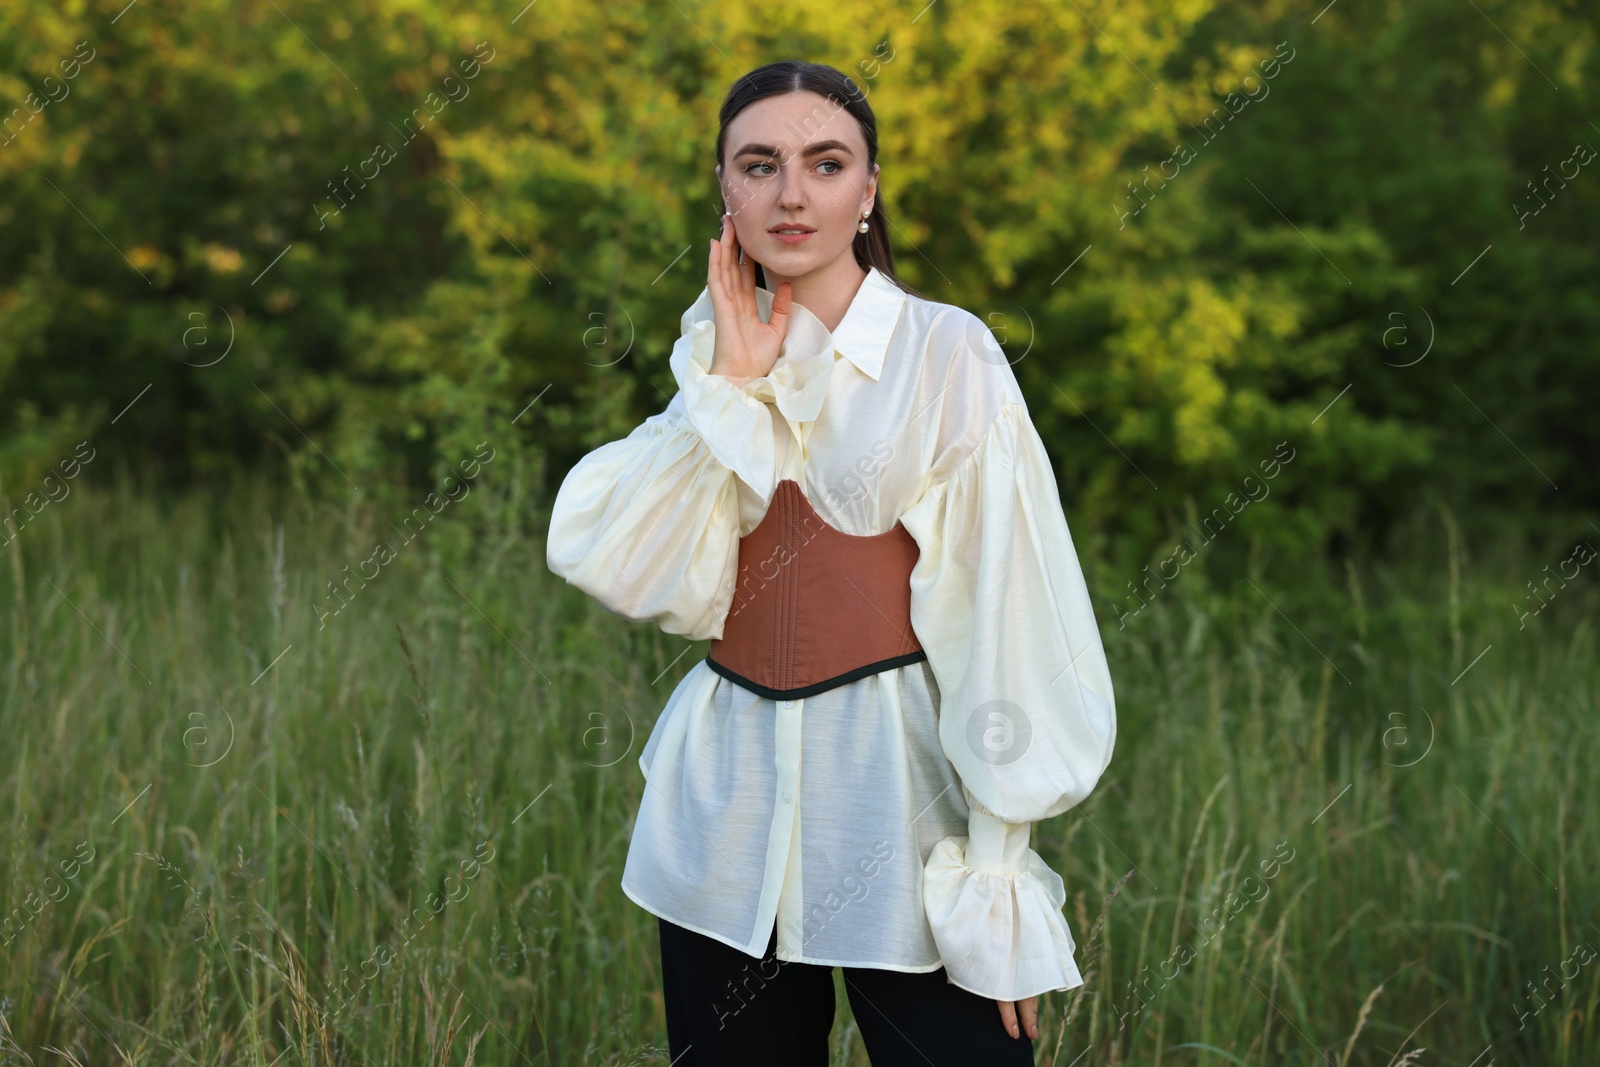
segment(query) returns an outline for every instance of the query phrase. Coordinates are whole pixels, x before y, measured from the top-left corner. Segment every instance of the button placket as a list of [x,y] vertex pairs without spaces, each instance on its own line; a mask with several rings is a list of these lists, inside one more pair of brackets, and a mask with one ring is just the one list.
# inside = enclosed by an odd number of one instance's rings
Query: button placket
[[[799,895],[798,849],[799,821],[797,807],[793,802],[798,788],[801,754],[801,716],[803,712],[803,700],[775,702],[774,749],[775,794],[761,898],[758,904],[756,927],[758,931],[769,930],[785,899],[785,890],[797,900]],[[752,955],[760,952],[766,942],[763,937],[760,944],[751,944]],[[796,901],[787,901],[791,909],[797,906]]]
[[804,699],[778,701],[776,737],[778,758],[777,790],[774,823],[783,822],[789,829],[782,844],[784,868],[775,915],[778,927],[779,959],[798,959],[805,946],[795,943],[794,931],[800,929],[803,900],[803,882],[801,837],[803,829],[796,799],[802,758],[802,722]]
[[[790,788],[780,788],[778,798],[780,803],[786,806],[791,804],[793,799],[793,795]],[[796,701],[792,699],[786,699],[780,702],[781,709],[790,710],[795,707]]]
[[783,760],[779,768],[778,781],[778,798],[781,804],[786,806],[792,804],[794,797],[794,790],[798,789],[799,749],[800,740],[798,726],[799,714],[796,710],[802,701],[794,699],[785,699],[780,702],[781,709],[789,713],[783,717],[793,725],[786,729],[780,729],[779,734],[792,744],[794,751],[783,753],[787,758]]

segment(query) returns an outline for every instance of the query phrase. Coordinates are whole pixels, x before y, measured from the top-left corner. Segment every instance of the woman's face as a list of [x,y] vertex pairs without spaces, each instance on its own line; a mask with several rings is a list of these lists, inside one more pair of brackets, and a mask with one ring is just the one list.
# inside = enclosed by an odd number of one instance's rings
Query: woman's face
[[[869,166],[865,141],[858,122],[849,112],[816,93],[801,91],[764,98],[741,111],[729,125],[725,140],[726,164],[717,167],[723,194],[742,249],[770,273],[796,279],[850,254],[863,214],[871,209],[876,190],[876,166]],[[807,232],[790,236],[776,232],[792,226]]]

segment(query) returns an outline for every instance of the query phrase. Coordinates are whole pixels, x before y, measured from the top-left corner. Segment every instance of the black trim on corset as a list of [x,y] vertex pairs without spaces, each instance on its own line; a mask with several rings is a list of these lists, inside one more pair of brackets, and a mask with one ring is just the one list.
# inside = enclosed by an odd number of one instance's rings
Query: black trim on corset
[[830,679],[807,686],[785,690],[769,688],[753,681],[716,662],[708,654],[705,661],[712,670],[721,676],[765,698],[775,700],[789,700],[810,697],[876,673],[926,660],[927,656],[925,649],[865,665]]

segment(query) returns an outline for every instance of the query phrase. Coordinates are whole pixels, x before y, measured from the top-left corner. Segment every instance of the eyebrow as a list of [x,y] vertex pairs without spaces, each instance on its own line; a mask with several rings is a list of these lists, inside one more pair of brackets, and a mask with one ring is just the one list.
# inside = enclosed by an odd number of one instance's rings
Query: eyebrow
[[[824,140],[809,145],[802,153],[803,158],[831,152],[840,152],[853,157],[854,153],[847,145],[838,140]],[[745,145],[735,152],[733,158],[751,154],[776,156],[780,154],[775,147],[767,144],[752,143]]]

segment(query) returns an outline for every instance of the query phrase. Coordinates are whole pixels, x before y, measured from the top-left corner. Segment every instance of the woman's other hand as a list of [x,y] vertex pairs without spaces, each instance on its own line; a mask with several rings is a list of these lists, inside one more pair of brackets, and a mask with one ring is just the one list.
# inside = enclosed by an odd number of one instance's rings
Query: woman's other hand
[[1039,995],[1036,995],[1017,1002],[995,1001],[999,1008],[1003,1027],[1013,1038],[1019,1037],[1019,1032],[1025,1032],[1029,1038],[1037,1040],[1039,1036],[1037,1024]]
[[739,386],[769,373],[777,358],[785,335],[792,304],[792,286],[785,281],[775,291],[770,322],[761,321],[756,297],[755,264],[748,258],[740,265],[740,248],[731,216],[724,214],[722,238],[711,240],[707,284],[714,310],[715,340],[711,373],[724,376]]
[[[1039,1036],[1037,1024],[1039,995],[1036,995],[1017,1002],[1003,1001],[995,1001],[999,1009],[1003,1029],[1014,1038],[1018,1038],[1024,1030],[1030,1039],[1037,1040]],[[947,983],[953,984],[953,980],[947,975]]]

